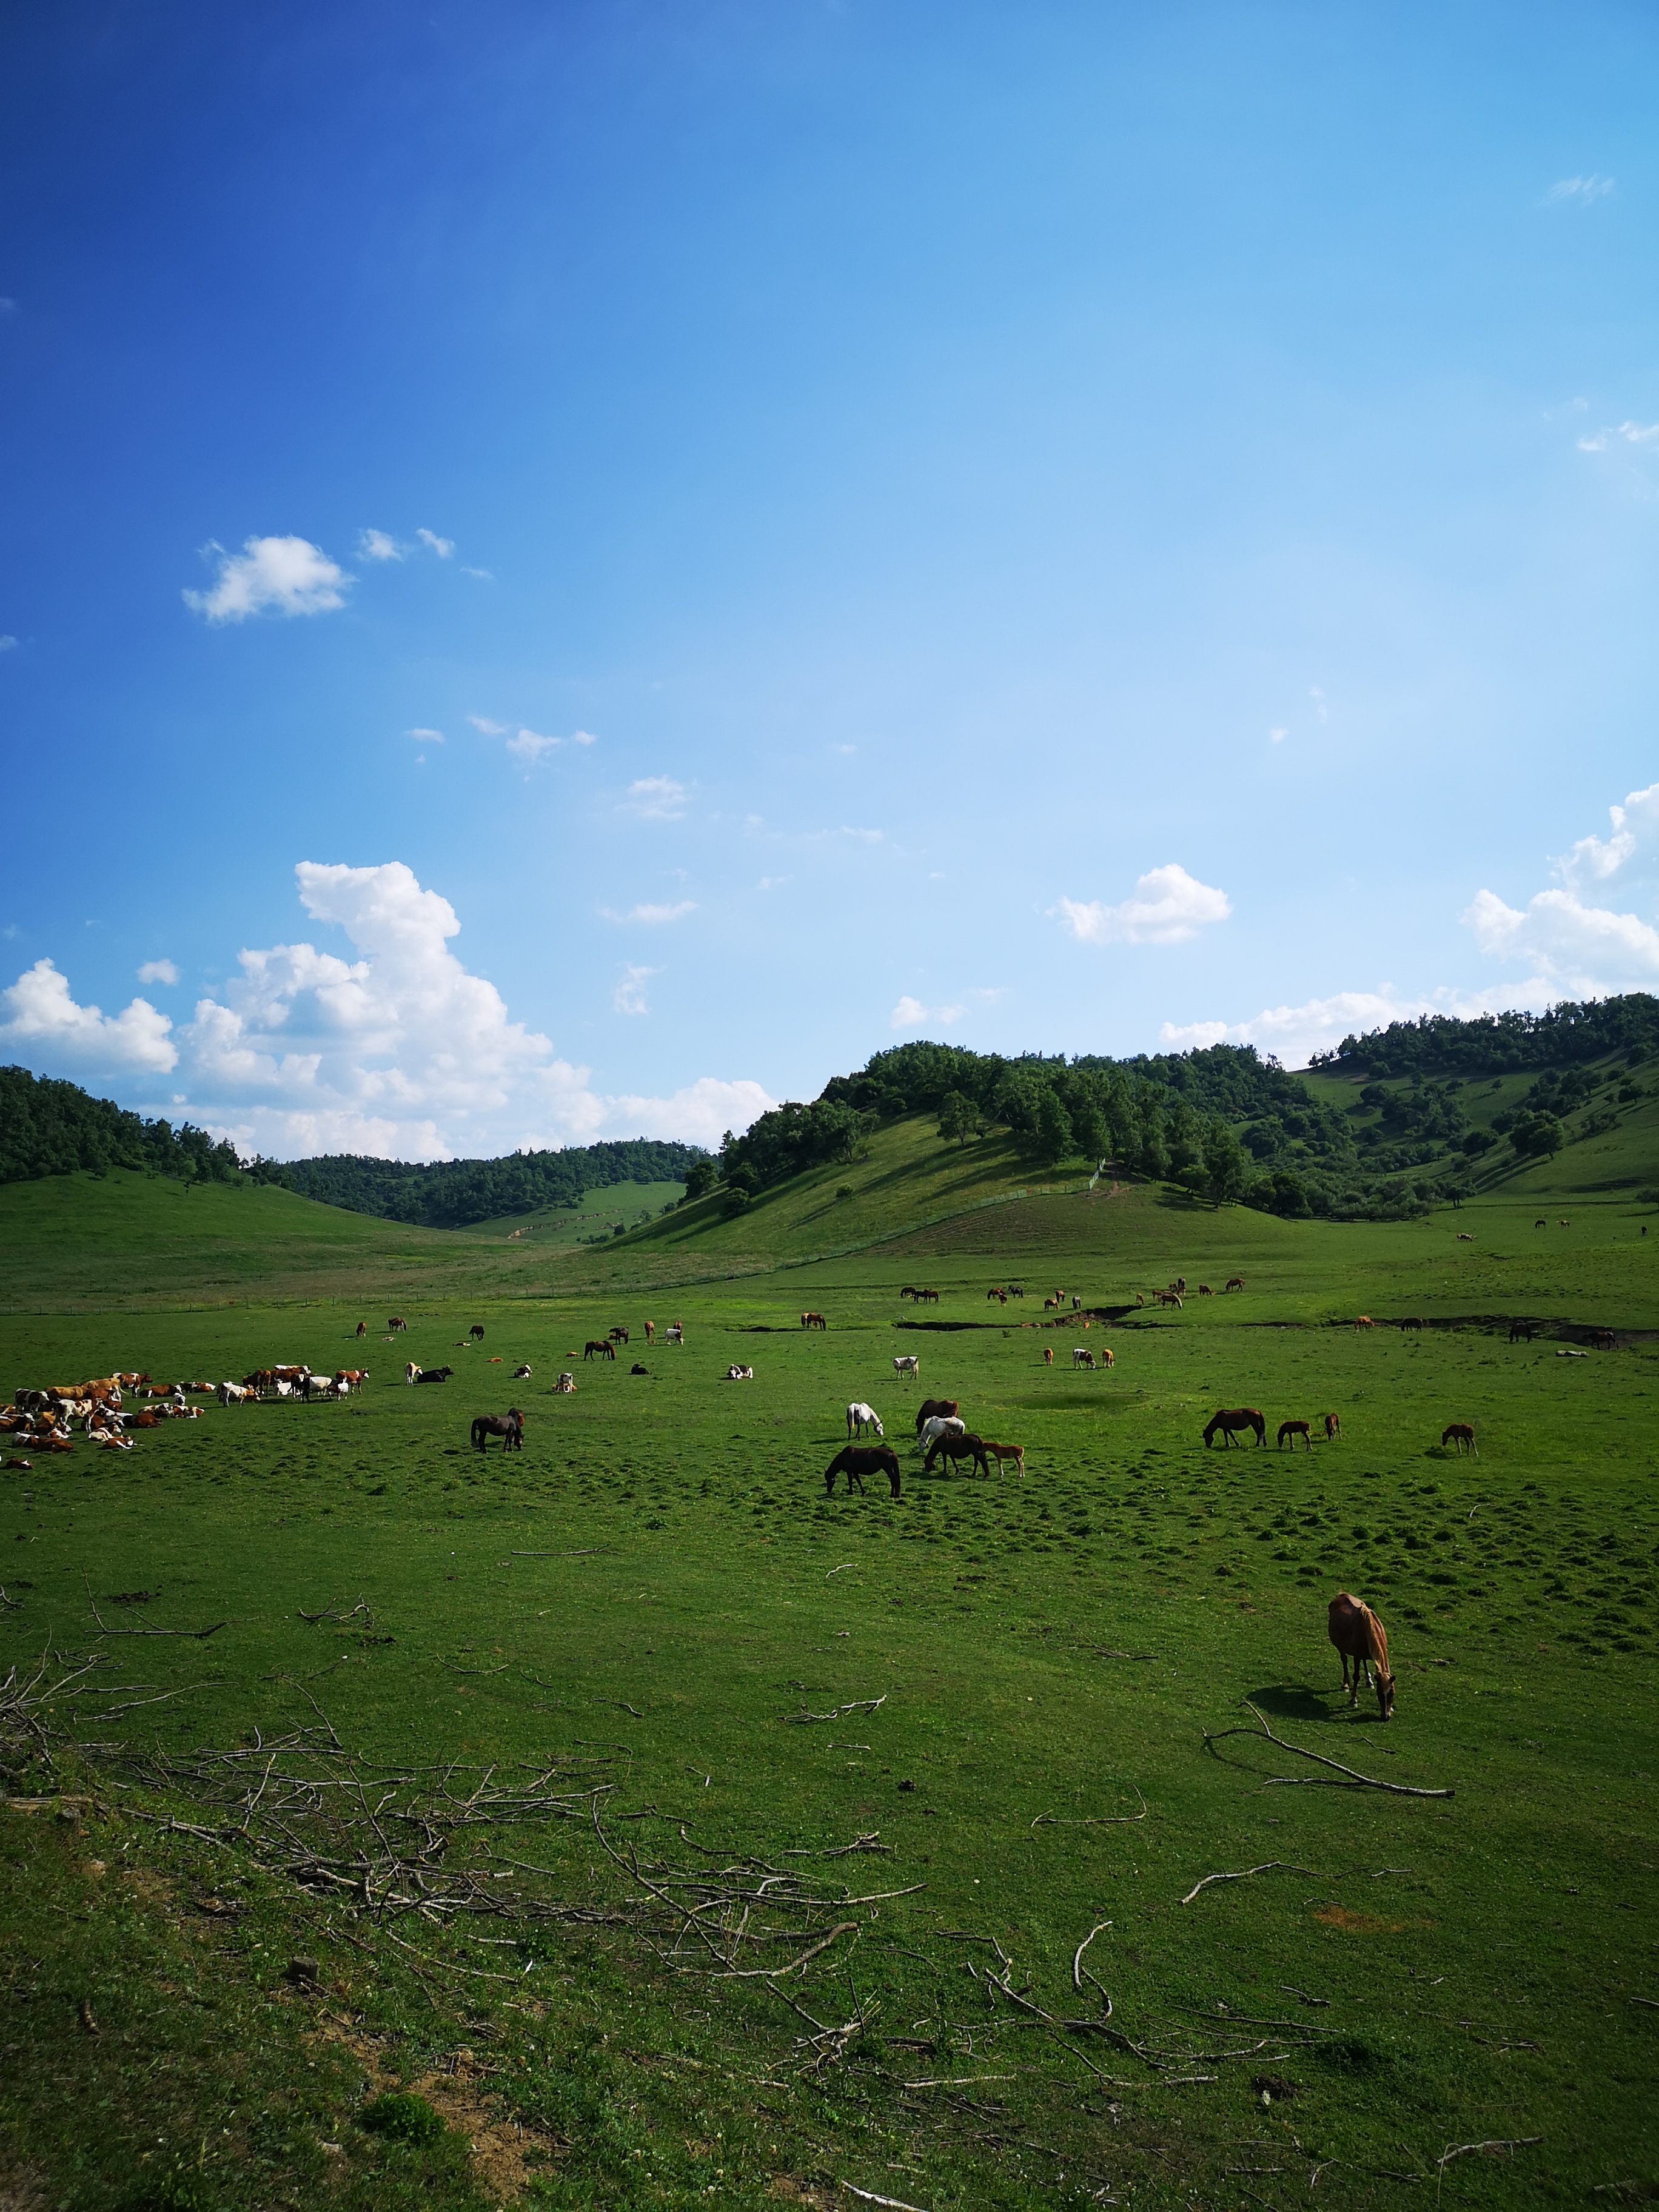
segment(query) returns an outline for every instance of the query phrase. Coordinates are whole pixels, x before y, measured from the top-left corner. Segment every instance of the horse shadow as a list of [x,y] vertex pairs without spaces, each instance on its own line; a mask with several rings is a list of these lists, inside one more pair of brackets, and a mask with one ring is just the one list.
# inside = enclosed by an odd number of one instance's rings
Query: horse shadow
[[1280,1684],[1248,1692],[1248,1702],[1267,1716],[1291,1722],[1328,1723],[1335,1717],[1331,1706],[1346,1695],[1340,1688],[1322,1692],[1305,1684]]

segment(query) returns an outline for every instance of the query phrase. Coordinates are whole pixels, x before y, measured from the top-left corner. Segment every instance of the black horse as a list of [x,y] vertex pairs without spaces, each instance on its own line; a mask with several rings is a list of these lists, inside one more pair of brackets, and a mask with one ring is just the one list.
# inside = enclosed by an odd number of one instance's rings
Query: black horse
[[836,1473],[845,1473],[848,1495],[855,1486],[863,1493],[862,1475],[885,1473],[890,1481],[891,1495],[896,1499],[901,1496],[901,1473],[898,1457],[890,1446],[884,1445],[863,1447],[850,1444],[838,1452],[827,1468],[824,1478],[827,1494],[833,1494]]
[[504,1416],[494,1415],[477,1417],[471,1423],[471,1443],[481,1451],[486,1450],[488,1438],[492,1436],[501,1437],[503,1450],[522,1450],[524,1414],[515,1407]]

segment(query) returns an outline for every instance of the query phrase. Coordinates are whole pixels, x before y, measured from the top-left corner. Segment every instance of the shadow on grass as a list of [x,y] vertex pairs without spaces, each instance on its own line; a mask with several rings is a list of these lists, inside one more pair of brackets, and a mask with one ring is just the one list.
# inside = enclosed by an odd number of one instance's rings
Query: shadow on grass
[[1305,1684],[1279,1684],[1248,1692],[1248,1701],[1267,1717],[1288,1721],[1325,1723],[1336,1717],[1332,1709],[1334,1702],[1345,1694],[1340,1691],[1318,1691]]

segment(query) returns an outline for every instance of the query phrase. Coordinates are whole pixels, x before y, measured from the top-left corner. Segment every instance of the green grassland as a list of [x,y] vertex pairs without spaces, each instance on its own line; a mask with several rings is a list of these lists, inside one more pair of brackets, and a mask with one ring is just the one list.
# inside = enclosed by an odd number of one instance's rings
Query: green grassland
[[[6,1386],[131,1366],[214,1380],[278,1359],[370,1367],[368,1392],[340,1406],[259,1405],[143,1434],[131,1455],[76,1452],[3,1477],[0,1544],[9,1660],[104,1663],[52,1702],[56,1770],[18,1749],[0,1834],[12,1943],[1,1991],[10,2189],[64,2206],[856,2204],[846,2187],[929,2211],[1073,2203],[1563,2204],[1656,2189],[1654,1582],[1659,1531],[1659,1216],[1635,1199],[1647,1137],[1627,1124],[1422,1222],[1298,1222],[1033,1170],[1000,1143],[945,1148],[915,1116],[883,1127],[862,1161],[796,1177],[732,1216],[708,1200],[600,1247],[409,1231],[270,1192],[79,1176],[1,1190]],[[523,1910],[459,1931],[285,1877],[270,1830],[228,1817],[214,1776],[325,1718],[362,1772],[558,1773],[577,1812],[496,1838]],[[925,1477],[908,1436],[920,1394],[954,1395],[981,1432],[1026,1446],[1026,1476]],[[1340,1697],[1324,1605],[1346,1586],[1388,1624],[1400,1692],[1392,1724]],[[872,1401],[902,1455],[902,1494],[823,1492],[849,1398]],[[805,1901],[677,1918],[660,1901],[691,1876],[760,1865],[809,1880]],[[370,2097],[416,2085],[452,2126],[435,2144],[399,2142],[361,2124]],[[1243,1402],[1267,1414],[1270,1449],[1204,1449],[1206,1414]],[[471,1450],[469,1419],[517,1402],[529,1417],[522,1456]],[[1248,1735],[1247,1698],[1287,1741],[1426,1797],[1380,1791]],[[1308,1453],[1270,1448],[1278,1421],[1336,1412],[1342,1435]],[[574,1356],[615,1322],[633,1339],[614,1366]],[[684,1323],[685,1349],[641,1348],[645,1319]],[[458,1370],[446,1387],[405,1389],[404,1358]],[[1133,1304],[1180,1273],[1190,1293],[1178,1312]],[[1109,1372],[1073,1373],[1072,1346],[1114,1350]],[[1478,1459],[1441,1448],[1450,1421],[1474,1424]],[[1508,1344],[1511,1315],[1549,1324],[1533,1344]],[[910,1282],[942,1293],[921,1314],[896,1296]],[[1601,1327],[1620,1348],[1563,1357]],[[1095,1311],[1044,1316],[1055,1291]]]

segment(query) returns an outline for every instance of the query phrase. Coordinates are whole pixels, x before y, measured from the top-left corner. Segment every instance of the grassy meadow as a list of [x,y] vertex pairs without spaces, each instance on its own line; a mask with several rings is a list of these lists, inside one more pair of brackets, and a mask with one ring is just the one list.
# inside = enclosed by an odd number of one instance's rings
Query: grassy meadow
[[[361,1399],[229,1410],[4,1474],[0,1540],[8,1662],[85,1675],[49,1702],[53,1768],[15,1735],[0,1844],[8,1895],[4,2109],[14,2201],[71,2207],[849,2205],[1581,2203],[1659,2191],[1653,1583],[1659,1524],[1659,1215],[1556,1163],[1424,1223],[1335,1225],[1206,1208],[1146,1187],[1045,1194],[990,1146],[947,1151],[913,1121],[881,1133],[866,1164],[800,1178],[730,1220],[694,1206],[605,1247],[527,1251],[499,1233],[409,1231],[270,1193],[78,1176],[3,1190],[5,1388],[125,1368],[216,1381],[276,1360],[370,1368]],[[403,1806],[538,1781],[538,1809],[455,1832],[434,1883],[469,1869],[513,1907],[437,1925],[406,1868],[374,1908],[319,1865],[310,1806],[356,1775],[355,1852]],[[1324,1607],[1340,1587],[1369,1599],[1388,1626],[1399,1688],[1394,1722],[1340,1694]],[[1025,1477],[923,1476],[909,1433],[921,1395],[955,1396],[981,1433],[1025,1445]],[[902,1496],[823,1492],[849,1398],[873,1403],[902,1462]],[[429,2142],[365,2124],[397,2087],[416,2088],[446,2125]],[[1203,1449],[1207,1414],[1243,1402],[1267,1415],[1270,1448]],[[522,1455],[471,1450],[469,1420],[517,1403],[528,1416]],[[571,1356],[615,1323],[632,1340],[614,1366]],[[1279,1736],[1389,1791],[1252,1735],[1246,1699]],[[406,1389],[404,1358],[457,1369],[447,1386]],[[1271,1449],[1285,1418],[1322,1432],[1312,1453]],[[1134,1305],[1178,1273],[1190,1287],[1180,1312]],[[642,1346],[645,1320],[684,1323],[685,1349]],[[1113,1349],[1110,1371],[1073,1373],[1073,1346]],[[1479,1457],[1441,1449],[1450,1421],[1474,1423]],[[1062,1290],[1085,1310],[1046,1328],[1042,1297]]]

